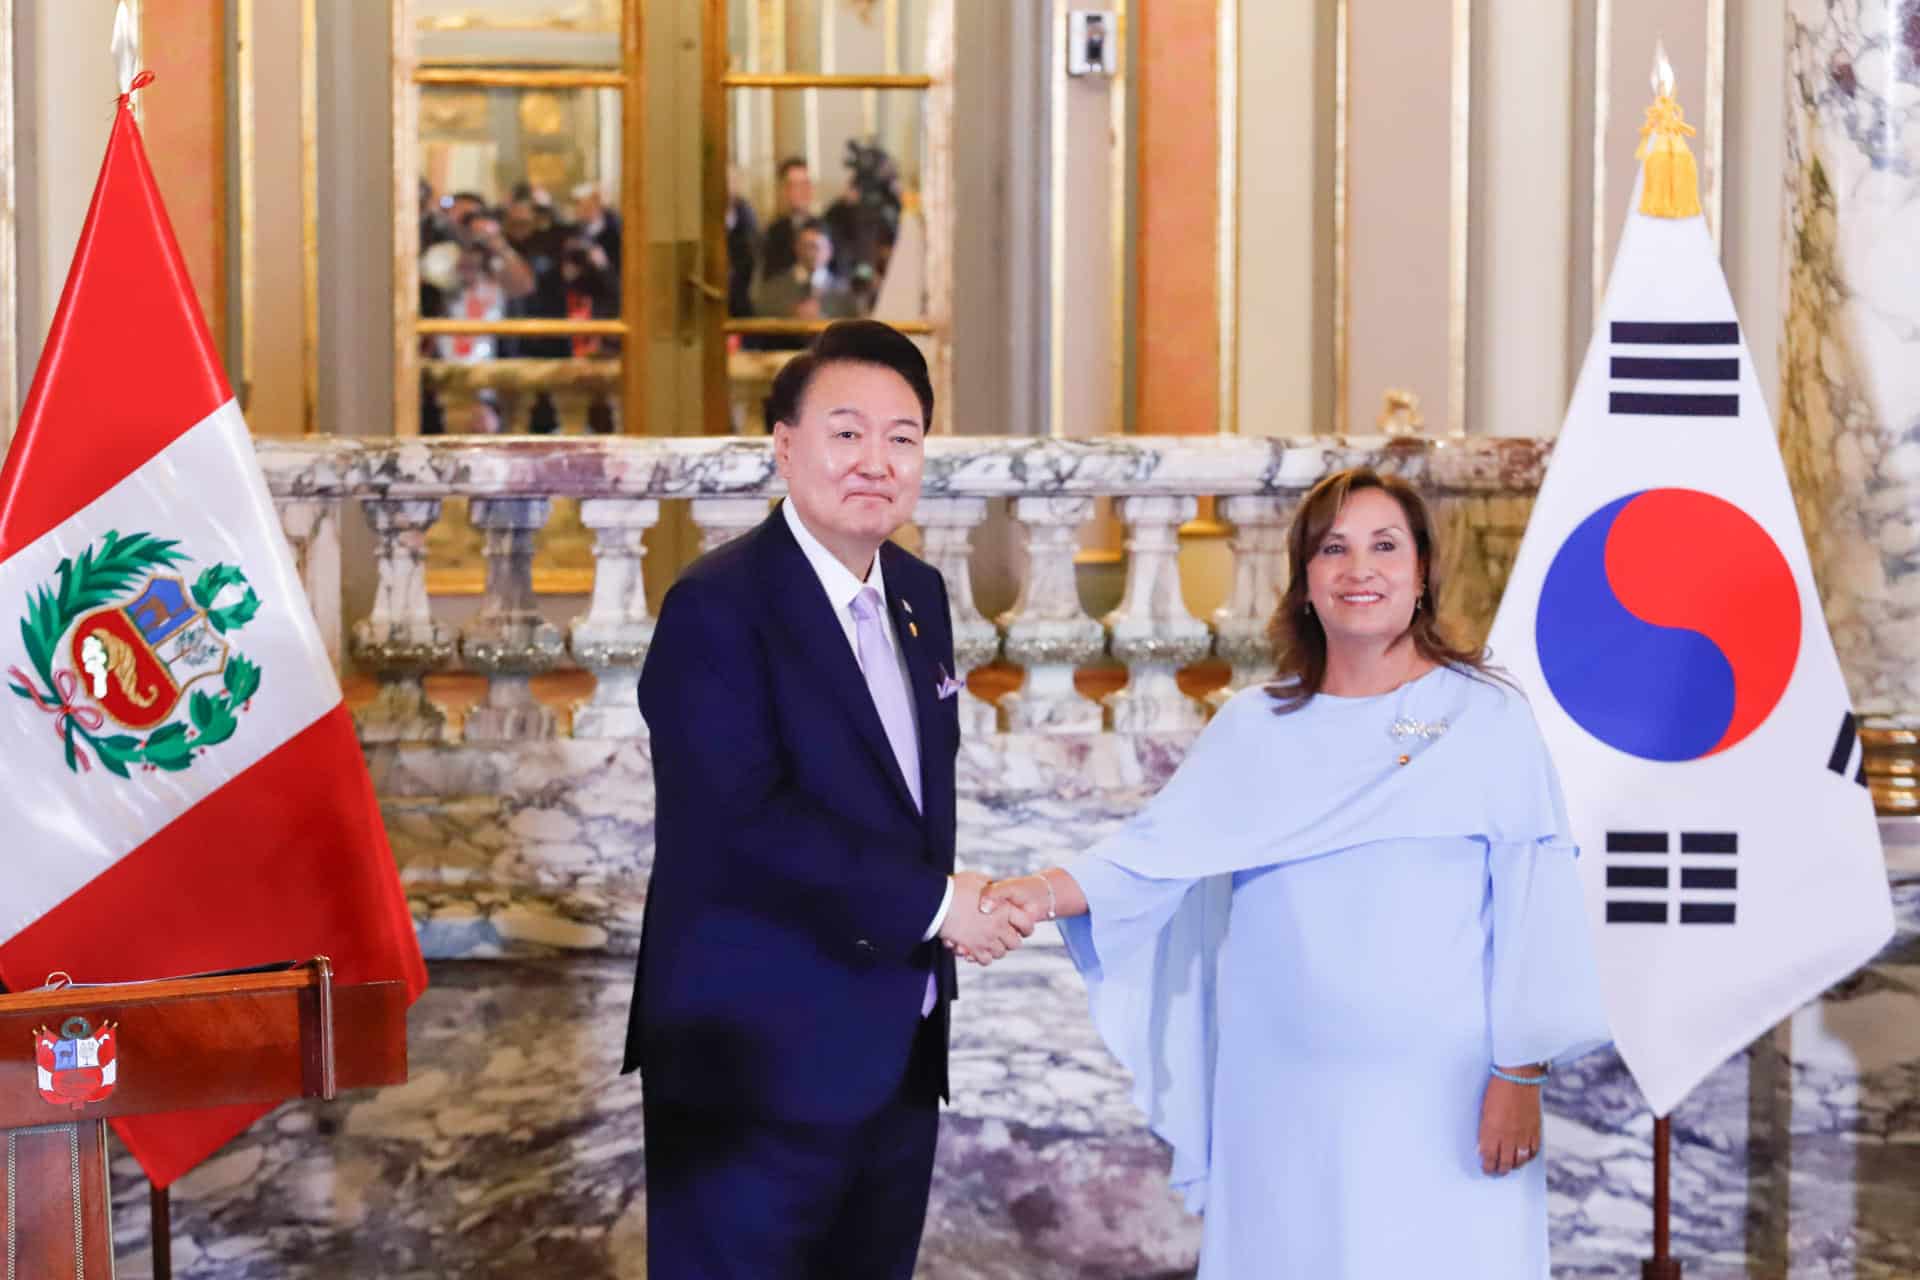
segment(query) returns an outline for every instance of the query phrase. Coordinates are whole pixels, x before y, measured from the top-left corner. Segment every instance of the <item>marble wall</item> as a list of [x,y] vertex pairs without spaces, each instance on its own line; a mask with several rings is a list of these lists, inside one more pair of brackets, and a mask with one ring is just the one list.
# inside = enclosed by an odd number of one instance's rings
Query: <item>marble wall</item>
[[1909,0],[1789,0],[1788,10],[1787,219],[1788,272],[1783,363],[1782,439],[1830,626],[1858,710],[1898,727],[1920,728],[1920,723],[1920,500],[1920,221],[1912,213],[1920,188],[1920,15]]
[[[186,1278],[642,1276],[645,1232],[639,1082],[617,1074],[651,831],[651,773],[644,742],[563,741],[513,746],[379,746],[368,752],[430,955],[433,985],[411,1015],[412,1079],[404,1088],[282,1108],[175,1189],[175,1273]],[[1676,1240],[1692,1278],[1920,1276],[1920,866],[1896,872],[1901,932],[1881,960],[1712,1077],[1677,1113]],[[1082,984],[1050,937],[987,971],[967,970],[956,1015],[955,1104],[946,1116],[921,1275],[940,1280],[1139,1280],[1191,1275],[1199,1232],[1164,1186],[1165,1154],[1140,1127],[1123,1079],[1086,1021]],[[969,739],[960,763],[962,859],[997,874],[1067,856],[1120,821],[1156,789],[1184,751],[1186,735],[998,736]],[[1617,1060],[1600,1053],[1558,1076],[1547,1094],[1556,1275],[1632,1275],[1648,1245],[1651,1123]],[[121,1277],[147,1276],[145,1187],[125,1157],[115,1163]]]

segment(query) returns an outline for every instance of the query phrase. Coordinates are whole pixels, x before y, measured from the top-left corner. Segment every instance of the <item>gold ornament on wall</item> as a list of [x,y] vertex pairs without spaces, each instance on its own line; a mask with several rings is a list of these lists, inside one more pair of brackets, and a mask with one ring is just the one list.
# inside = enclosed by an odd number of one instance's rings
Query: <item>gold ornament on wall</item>
[[1384,393],[1382,410],[1376,420],[1376,425],[1385,436],[1408,436],[1417,434],[1425,422],[1420,411],[1418,395],[1410,390],[1402,388],[1390,388]]
[[458,90],[450,91],[429,90],[421,94],[420,109],[422,130],[426,133],[440,135],[462,135],[485,134],[487,130],[487,98],[484,92]]
[[547,92],[530,92],[521,97],[519,105],[520,126],[525,133],[538,136],[560,135],[564,130],[567,114],[566,108],[558,95]]

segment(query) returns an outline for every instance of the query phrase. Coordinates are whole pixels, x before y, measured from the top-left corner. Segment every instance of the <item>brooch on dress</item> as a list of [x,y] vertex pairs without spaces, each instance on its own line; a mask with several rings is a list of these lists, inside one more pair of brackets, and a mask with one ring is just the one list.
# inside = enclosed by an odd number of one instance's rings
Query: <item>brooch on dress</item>
[[[1402,716],[1393,721],[1389,729],[1390,736],[1399,741],[1414,739],[1430,742],[1442,736],[1450,727],[1446,720],[1426,722]],[[1404,752],[1397,757],[1396,764],[1404,766],[1410,763],[1411,755]]]

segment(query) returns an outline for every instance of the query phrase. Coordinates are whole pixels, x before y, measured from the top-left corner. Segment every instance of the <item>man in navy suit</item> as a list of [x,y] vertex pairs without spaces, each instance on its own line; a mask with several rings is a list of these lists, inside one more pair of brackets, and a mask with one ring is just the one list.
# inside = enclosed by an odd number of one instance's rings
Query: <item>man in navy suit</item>
[[908,1280],[917,1254],[931,1178],[939,1101],[947,1096],[948,1009],[956,988],[953,950],[985,962],[1017,946],[1033,922],[1013,909],[980,909],[985,876],[955,870],[954,763],[959,734],[948,600],[941,574],[886,539],[914,515],[934,400],[925,361],[911,341],[878,321],[836,323],[777,375],[765,410],[789,496],[757,529],[695,561],[665,597],[638,697],[651,737],[657,796],[656,843],[625,1062],[644,1076],[650,1276],[657,1280]]

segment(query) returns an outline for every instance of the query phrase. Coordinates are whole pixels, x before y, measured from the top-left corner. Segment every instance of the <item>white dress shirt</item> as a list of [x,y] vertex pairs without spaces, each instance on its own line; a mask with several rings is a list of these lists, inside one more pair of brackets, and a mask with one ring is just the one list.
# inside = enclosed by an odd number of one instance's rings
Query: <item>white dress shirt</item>
[[[884,602],[887,598],[880,557],[876,552],[866,579],[859,579],[809,531],[790,500],[782,500],[781,508],[789,528],[829,599],[843,634],[858,663],[859,658],[856,625],[851,609],[852,602],[865,587],[873,587]],[[881,630],[889,649],[900,666],[903,684],[909,691],[908,703],[915,721],[915,733],[919,731],[917,703],[911,695],[912,681],[905,664],[890,608],[881,610],[884,623]],[[943,899],[922,940],[930,940],[937,935],[950,909],[954,895],[953,881],[949,878]]]

